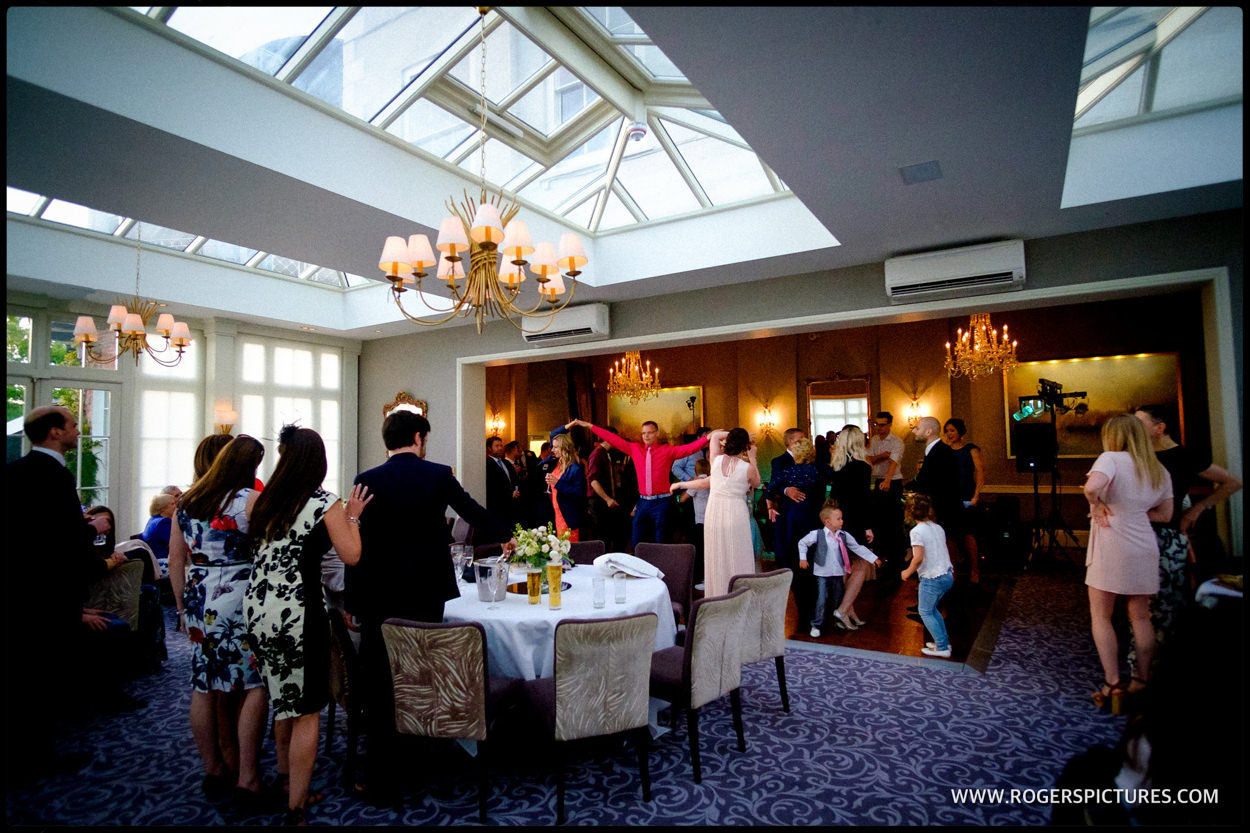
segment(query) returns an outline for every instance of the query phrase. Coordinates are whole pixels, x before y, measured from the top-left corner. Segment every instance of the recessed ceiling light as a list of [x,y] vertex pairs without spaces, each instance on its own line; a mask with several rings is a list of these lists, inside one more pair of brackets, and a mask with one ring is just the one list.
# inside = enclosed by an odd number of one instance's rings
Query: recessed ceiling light
[[316,331],[316,328],[310,326],[302,325],[301,326],[301,330],[308,331]]

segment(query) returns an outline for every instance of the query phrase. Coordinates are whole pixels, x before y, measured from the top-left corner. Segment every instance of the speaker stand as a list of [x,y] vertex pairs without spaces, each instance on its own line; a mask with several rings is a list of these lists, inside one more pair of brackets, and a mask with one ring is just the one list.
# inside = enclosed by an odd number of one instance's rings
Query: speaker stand
[[[1033,529],[1029,557],[1025,569],[1037,568],[1046,563],[1068,567],[1080,567],[1083,563],[1080,544],[1074,533],[1063,518],[1060,508],[1058,482],[1057,464],[1050,472],[1051,480],[1050,512],[1042,519],[1039,472],[1035,470],[1033,487],[1034,499]],[[1071,547],[1064,544],[1059,536],[1063,532],[1071,543]],[[1053,410],[1051,416],[1052,424],[1055,419]]]

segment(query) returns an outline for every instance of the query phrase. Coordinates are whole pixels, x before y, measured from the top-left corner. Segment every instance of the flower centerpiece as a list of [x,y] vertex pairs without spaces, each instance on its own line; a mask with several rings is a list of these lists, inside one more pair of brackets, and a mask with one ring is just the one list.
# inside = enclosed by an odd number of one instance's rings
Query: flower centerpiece
[[532,569],[543,570],[553,557],[560,559],[568,570],[572,565],[568,557],[571,547],[570,536],[567,530],[558,536],[552,524],[548,523],[545,527],[525,529],[518,523],[513,533],[517,544],[512,556],[513,563],[521,563]]

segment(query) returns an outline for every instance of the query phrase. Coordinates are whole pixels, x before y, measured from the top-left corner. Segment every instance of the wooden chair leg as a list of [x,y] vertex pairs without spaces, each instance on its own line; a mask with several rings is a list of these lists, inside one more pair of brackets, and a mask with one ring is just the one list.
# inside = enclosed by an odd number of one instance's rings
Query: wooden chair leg
[[639,768],[644,802],[651,802],[651,786],[649,768],[649,749],[651,737],[649,727],[644,726],[635,731],[635,744],[637,748],[639,763]]
[[787,689],[785,673],[784,656],[779,656],[775,658],[777,674],[783,708],[786,713],[790,713],[790,706]]
[[344,786],[350,786],[354,784],[356,779],[358,760],[360,721],[360,715],[345,710],[345,718],[347,725],[347,748],[343,778]]
[[477,759],[479,803],[479,820],[482,825],[487,824],[487,808],[488,788],[487,765],[488,743],[483,740],[477,742]]
[[689,741],[695,784],[701,784],[701,766],[699,752],[698,723],[698,714],[697,709],[688,706],[687,711]]
[[743,726],[740,689],[733,689],[730,693],[733,721],[738,740],[738,749],[741,753],[746,751]]

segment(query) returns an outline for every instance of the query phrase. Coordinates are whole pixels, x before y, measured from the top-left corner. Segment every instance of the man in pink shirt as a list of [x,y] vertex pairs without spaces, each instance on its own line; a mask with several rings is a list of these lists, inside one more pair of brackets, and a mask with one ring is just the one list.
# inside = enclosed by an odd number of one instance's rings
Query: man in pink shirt
[[662,544],[671,501],[669,489],[671,467],[674,462],[707,446],[710,438],[705,436],[693,442],[679,446],[660,445],[658,425],[653,421],[644,422],[641,427],[642,443],[632,442],[583,420],[575,419],[567,424],[566,429],[578,424],[592,432],[599,438],[630,457],[637,473],[639,492],[639,501],[634,511],[631,548],[644,538],[644,533],[651,532],[646,538]]

